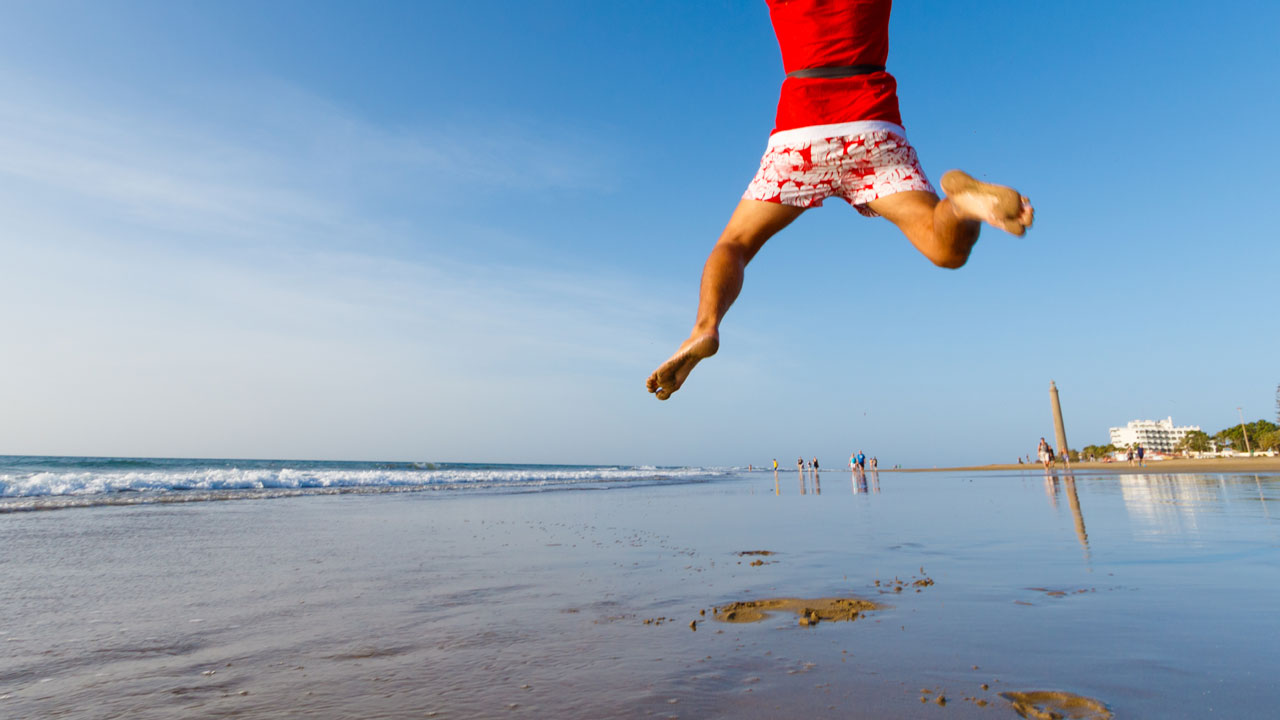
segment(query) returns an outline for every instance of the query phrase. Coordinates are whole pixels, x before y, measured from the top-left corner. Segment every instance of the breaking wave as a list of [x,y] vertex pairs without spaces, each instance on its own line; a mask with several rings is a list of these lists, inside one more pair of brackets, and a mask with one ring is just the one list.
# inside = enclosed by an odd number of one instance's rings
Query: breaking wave
[[348,463],[247,461],[245,467],[226,461],[195,462],[139,459],[67,459],[59,463],[0,463],[0,512],[97,505],[171,502],[352,492],[403,492],[437,490],[478,490],[521,492],[556,489],[601,489],[642,485],[704,482],[734,474],[728,469],[690,467],[497,465],[413,463]]

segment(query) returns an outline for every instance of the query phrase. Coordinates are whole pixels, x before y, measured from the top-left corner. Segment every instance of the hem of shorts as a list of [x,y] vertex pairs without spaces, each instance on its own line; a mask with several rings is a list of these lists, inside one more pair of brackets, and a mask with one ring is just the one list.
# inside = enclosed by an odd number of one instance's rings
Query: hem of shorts
[[874,120],[864,120],[831,124],[807,126],[774,132],[770,137],[768,144],[770,148],[781,145],[792,145],[816,141],[828,138],[857,135],[870,132],[881,131],[894,133],[905,139],[905,129],[900,125],[888,121]]
[[772,203],[806,210],[821,207],[825,198],[819,198],[809,204],[803,204],[784,200],[781,194],[767,197],[768,198],[757,197],[751,194],[750,185],[743,194],[741,199]]

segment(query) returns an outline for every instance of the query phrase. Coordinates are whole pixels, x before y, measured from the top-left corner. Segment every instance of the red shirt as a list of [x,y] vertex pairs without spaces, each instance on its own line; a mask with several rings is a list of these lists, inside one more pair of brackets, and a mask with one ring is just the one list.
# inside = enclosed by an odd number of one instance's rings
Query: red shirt
[[[767,0],[786,72],[815,67],[868,64],[885,65],[888,53],[888,29],[892,0]],[[845,78],[786,78],[782,86],[774,132],[803,127],[866,120],[886,121],[901,125],[895,79],[887,71]]]

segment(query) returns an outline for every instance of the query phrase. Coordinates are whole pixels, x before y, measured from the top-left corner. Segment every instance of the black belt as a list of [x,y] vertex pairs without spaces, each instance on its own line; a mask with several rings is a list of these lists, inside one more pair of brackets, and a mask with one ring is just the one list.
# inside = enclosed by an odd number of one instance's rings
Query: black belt
[[838,66],[828,66],[802,69],[787,73],[787,78],[844,78],[886,71],[885,65],[862,64],[864,65]]

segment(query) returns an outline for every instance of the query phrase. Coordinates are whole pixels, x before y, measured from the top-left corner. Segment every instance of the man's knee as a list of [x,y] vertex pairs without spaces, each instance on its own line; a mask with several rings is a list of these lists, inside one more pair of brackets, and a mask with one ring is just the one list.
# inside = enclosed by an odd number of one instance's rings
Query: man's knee
[[773,234],[761,228],[741,227],[731,227],[726,229],[717,242],[712,252],[728,258],[740,261],[744,264],[750,261]]
[[744,262],[749,261],[757,249],[748,239],[736,236],[722,236],[712,250],[712,255],[718,255],[727,259],[740,260]]

